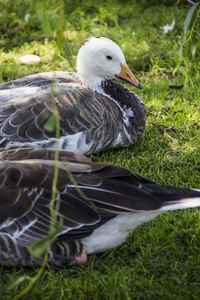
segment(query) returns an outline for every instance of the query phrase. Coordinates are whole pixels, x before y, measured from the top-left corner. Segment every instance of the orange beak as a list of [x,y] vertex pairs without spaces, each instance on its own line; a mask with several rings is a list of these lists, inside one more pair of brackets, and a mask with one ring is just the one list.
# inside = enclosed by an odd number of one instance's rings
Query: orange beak
[[127,64],[126,63],[122,64],[121,62],[121,70],[120,74],[116,74],[115,76],[122,79],[131,84],[139,88],[140,89],[142,89],[142,85],[141,84],[135,77],[132,73]]

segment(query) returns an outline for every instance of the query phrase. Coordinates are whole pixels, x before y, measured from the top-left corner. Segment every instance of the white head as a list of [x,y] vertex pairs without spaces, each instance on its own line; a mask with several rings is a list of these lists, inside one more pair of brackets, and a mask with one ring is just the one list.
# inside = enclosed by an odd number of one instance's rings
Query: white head
[[130,83],[140,88],[142,88],[140,84],[133,75],[127,65],[125,61],[124,55],[118,45],[109,39],[102,37],[89,37],[80,49],[78,54],[77,61],[77,72],[81,79],[83,86],[87,87],[95,91],[99,91],[100,84],[106,77],[111,78],[115,78],[120,77],[124,79]]

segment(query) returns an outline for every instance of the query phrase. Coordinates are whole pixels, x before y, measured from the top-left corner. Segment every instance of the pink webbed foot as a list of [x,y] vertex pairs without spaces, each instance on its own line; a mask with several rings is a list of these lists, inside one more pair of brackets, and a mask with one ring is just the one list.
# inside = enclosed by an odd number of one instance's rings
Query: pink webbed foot
[[83,253],[75,257],[74,262],[74,263],[79,264],[85,264],[87,260],[87,255],[84,251]]

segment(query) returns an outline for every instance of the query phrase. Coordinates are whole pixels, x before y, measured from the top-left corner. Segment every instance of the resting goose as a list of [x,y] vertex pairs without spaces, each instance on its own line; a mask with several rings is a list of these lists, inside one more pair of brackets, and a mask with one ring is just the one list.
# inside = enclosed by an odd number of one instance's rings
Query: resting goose
[[77,73],[59,71],[36,74],[32,75],[6,83],[0,84],[0,147],[8,147],[14,143],[20,145],[25,142],[26,146],[55,148],[55,128],[49,131],[44,127],[54,112],[51,96],[51,81],[55,80],[54,89],[55,99],[59,113],[60,127],[59,149],[81,153],[90,153],[109,148],[125,146],[136,143],[141,136],[144,130],[146,121],[146,109],[144,104],[136,94],[118,83],[114,79],[120,78],[141,89],[141,84],[133,75],[127,65],[123,54],[119,46],[109,39],[101,37],[100,38],[90,37],[84,44],[79,51],[77,59]]
[[[63,225],[56,239],[51,246],[48,263],[57,266],[63,266],[67,264],[85,263],[89,254],[108,250],[125,241],[129,233],[137,226],[152,219],[166,211],[200,206],[200,190],[196,190],[160,185],[120,167],[112,165],[106,162],[98,163],[93,162],[88,158],[80,154],[76,154],[65,151],[59,151],[59,173],[57,183],[58,192],[55,205],[63,220]],[[29,245],[47,235],[49,228],[49,207],[52,195],[52,184],[54,173],[54,151],[50,149],[36,149],[20,148],[0,152],[1,161],[0,166],[0,203],[1,207],[0,214],[0,263],[7,265],[27,265],[34,264],[41,265],[42,257],[37,258],[31,255],[27,249]],[[70,179],[69,172],[70,171],[76,183]],[[84,199],[79,191],[85,194]]]

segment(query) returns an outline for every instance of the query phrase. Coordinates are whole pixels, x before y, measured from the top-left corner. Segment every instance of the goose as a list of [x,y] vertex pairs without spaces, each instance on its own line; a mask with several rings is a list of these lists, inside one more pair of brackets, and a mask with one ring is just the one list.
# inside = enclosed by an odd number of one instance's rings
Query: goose
[[[23,143],[25,147],[38,147],[55,148],[56,142],[60,150],[72,151],[77,153],[88,154],[105,149],[119,147],[125,147],[138,141],[142,134],[145,128],[147,114],[145,106],[141,99],[133,92],[118,83],[115,79],[121,79],[141,89],[141,84],[134,76],[127,65],[123,54],[119,46],[109,39],[102,37],[90,37],[85,42],[78,52],[77,61],[77,73],[60,71],[35,74],[9,82],[0,85],[0,148],[9,148],[13,143],[20,148]],[[52,91],[51,82],[54,81],[54,98],[59,112],[60,128],[60,135],[59,139],[55,139],[55,125],[49,131],[45,126],[55,115],[52,100]]]
[[[93,162],[87,157],[83,155],[60,150],[58,154],[58,162],[59,170],[57,184],[57,193],[54,206],[57,214],[63,221],[62,226],[50,248],[48,263],[53,266],[60,267],[70,264],[82,264],[86,262],[88,254],[109,250],[124,242],[129,234],[139,225],[153,219],[166,211],[189,208],[200,206],[200,190],[195,190],[170,186],[160,185],[128,170],[105,162]],[[50,219],[50,204],[52,196],[52,183],[54,175],[55,157],[55,151],[48,148],[15,148],[17,149],[1,150],[0,155],[0,203],[1,207],[0,214],[0,264],[11,266],[41,265],[43,257],[34,257],[27,248],[33,243],[43,238],[48,234]],[[61,222],[58,217],[55,221],[56,228]]]

